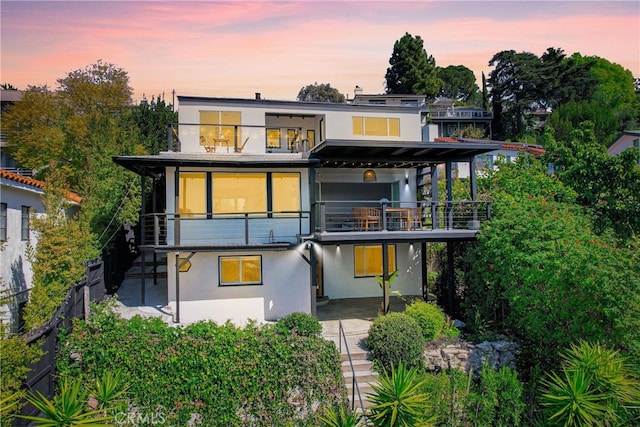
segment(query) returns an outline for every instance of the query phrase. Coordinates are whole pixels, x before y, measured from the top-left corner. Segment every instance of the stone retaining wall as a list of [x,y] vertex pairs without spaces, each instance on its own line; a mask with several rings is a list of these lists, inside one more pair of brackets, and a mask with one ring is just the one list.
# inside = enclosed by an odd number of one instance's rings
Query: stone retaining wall
[[478,373],[481,369],[485,359],[492,368],[498,369],[504,366],[508,366],[514,369],[516,368],[516,356],[519,350],[518,344],[506,341],[484,342],[478,344],[474,344],[461,340],[455,343],[445,343],[439,347],[431,346],[425,350],[426,368],[432,370],[461,369],[468,373],[470,369]]

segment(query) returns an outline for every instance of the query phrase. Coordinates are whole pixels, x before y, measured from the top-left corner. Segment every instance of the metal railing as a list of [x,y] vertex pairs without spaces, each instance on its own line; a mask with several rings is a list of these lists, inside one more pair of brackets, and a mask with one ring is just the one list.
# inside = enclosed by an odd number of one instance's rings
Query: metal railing
[[342,355],[342,341],[344,340],[345,349],[349,363],[352,374],[352,385],[351,408],[352,412],[355,408],[355,394],[357,391],[358,398],[362,411],[364,411],[364,407],[358,383],[356,379],[355,369],[353,363],[348,346],[344,329],[342,325],[341,320],[339,320],[339,351]]
[[[374,231],[425,231],[429,230],[478,229],[481,222],[489,220],[491,216],[491,201],[425,201],[419,202],[393,201],[383,200],[353,201],[322,201],[314,204],[316,215],[315,231],[325,232]],[[356,212],[358,207],[372,207],[378,210],[379,219],[371,218],[371,226],[363,227],[359,224],[359,219]],[[419,218],[409,218],[406,212],[411,209],[413,214],[416,207],[419,212]]]
[[141,217],[143,234],[141,239],[142,245],[151,245],[157,247],[169,245],[178,246],[182,245],[197,246],[233,244],[241,245],[286,243],[291,244],[299,243],[300,236],[309,235],[310,225],[310,211],[263,211],[261,212],[246,212],[218,214],[214,213],[161,213],[147,214]]

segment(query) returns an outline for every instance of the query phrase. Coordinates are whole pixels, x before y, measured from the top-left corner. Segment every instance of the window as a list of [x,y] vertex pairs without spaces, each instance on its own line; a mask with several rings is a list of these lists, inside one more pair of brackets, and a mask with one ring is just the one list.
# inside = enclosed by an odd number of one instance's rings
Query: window
[[213,174],[213,210],[214,214],[230,214],[258,212],[263,213],[267,211],[267,177],[265,173],[245,173],[241,174],[223,173]]
[[238,285],[257,285],[262,284],[261,269],[261,256],[236,256],[232,257],[219,257],[219,282],[221,286]]
[[269,127],[266,131],[266,144],[267,148],[280,148],[281,146],[280,133],[280,129],[270,128]]
[[200,111],[200,139],[202,144],[233,147],[235,143],[235,125],[241,125],[241,112],[235,111]]
[[179,207],[178,212],[184,217],[204,216],[207,211],[206,198],[206,174],[203,172],[185,172],[179,174]]
[[315,130],[307,130],[308,149],[310,149],[314,147],[315,145]]
[[[375,245],[357,246],[354,246],[354,272],[355,277],[366,277],[384,274],[383,273],[382,262],[382,245]],[[388,245],[388,272],[391,273],[396,270],[395,251],[395,245]]]
[[21,240],[24,241],[28,241],[30,236],[29,222],[30,212],[30,207],[26,206],[22,206],[21,217]]
[[272,209],[278,216],[277,212],[298,212],[300,209],[300,175],[297,173],[272,173]]
[[298,136],[299,134],[298,130],[294,129],[288,129],[287,132],[287,146],[289,150],[292,150],[297,142],[298,142]]
[[7,204],[5,203],[0,203],[0,241],[6,241],[7,239]]
[[352,116],[353,130],[353,135],[372,136],[400,136],[400,120],[396,118],[372,117]]

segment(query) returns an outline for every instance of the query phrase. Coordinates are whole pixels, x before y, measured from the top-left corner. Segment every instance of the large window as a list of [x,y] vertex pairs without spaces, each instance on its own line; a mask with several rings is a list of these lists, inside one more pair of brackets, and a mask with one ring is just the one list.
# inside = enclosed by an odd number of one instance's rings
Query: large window
[[29,219],[30,215],[30,207],[26,206],[22,206],[21,213],[21,241],[28,241],[30,237]]
[[399,118],[371,117],[353,116],[352,120],[353,122],[353,134],[363,136],[400,136],[400,122]]
[[219,257],[219,282],[221,286],[238,285],[251,285],[262,284],[261,256],[229,256],[229,257]]
[[315,145],[315,130],[308,129],[310,130],[307,130],[308,150],[314,147]]
[[190,217],[203,216],[207,212],[206,195],[206,173],[202,172],[183,172],[179,174],[179,213],[184,217]]
[[[366,277],[379,275],[383,275],[382,250],[382,245],[366,245],[360,246],[356,245],[354,248],[354,273],[355,277]],[[395,245],[388,245],[388,272],[389,274],[396,270],[396,266]]]
[[272,173],[272,209],[278,216],[277,212],[296,212],[300,210],[300,175],[297,173]]
[[6,241],[7,239],[7,204],[5,203],[0,203],[0,241]]
[[280,148],[281,146],[281,136],[280,129],[276,128],[269,128],[267,129],[266,130],[266,144],[267,148]]
[[294,148],[295,144],[297,144],[299,137],[299,131],[296,129],[287,129],[287,146],[289,150],[295,149]]
[[267,211],[267,177],[266,173],[244,173],[240,174],[226,173],[215,173],[213,176],[213,214],[224,214],[258,212],[263,213]]
[[241,125],[241,112],[237,111],[200,111],[200,140],[202,145],[233,147],[235,142],[235,125]]

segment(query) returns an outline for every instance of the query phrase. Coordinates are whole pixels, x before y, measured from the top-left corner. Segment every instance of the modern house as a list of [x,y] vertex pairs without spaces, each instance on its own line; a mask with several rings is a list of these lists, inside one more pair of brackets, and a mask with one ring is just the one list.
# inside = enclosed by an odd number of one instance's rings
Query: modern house
[[[316,297],[340,298],[380,297],[388,305],[389,289],[378,285],[376,275],[388,282],[393,271],[399,271],[390,286],[404,295],[427,295],[426,243],[474,240],[479,230],[479,224],[490,216],[490,205],[475,201],[475,179],[469,179],[471,200],[452,201],[452,165],[498,148],[497,144],[484,142],[438,142],[422,140],[421,106],[316,103],[264,100],[256,93],[256,99],[238,99],[179,96],[179,123],[169,125],[167,149],[158,155],[115,157],[114,162],[141,175],[143,187],[151,187],[151,211],[143,210],[141,223],[143,263],[160,254],[167,254],[168,300],[176,322],[189,322],[206,318],[218,321],[275,320],[296,310],[315,314]],[[438,169],[443,169],[447,191],[445,200],[438,200]]]
[[[0,241],[3,247],[0,253],[0,276],[2,280],[1,292],[9,299],[0,309],[0,319],[16,328],[20,325],[21,306],[27,302],[29,289],[31,289],[33,276],[31,264],[26,254],[29,245],[35,246],[37,242],[37,237],[30,228],[30,217],[44,213],[43,199],[44,193],[44,183],[27,176],[20,175],[8,170],[0,169]],[[73,193],[69,193],[68,198],[72,205],[69,214],[73,214],[79,209],[80,197]]]

